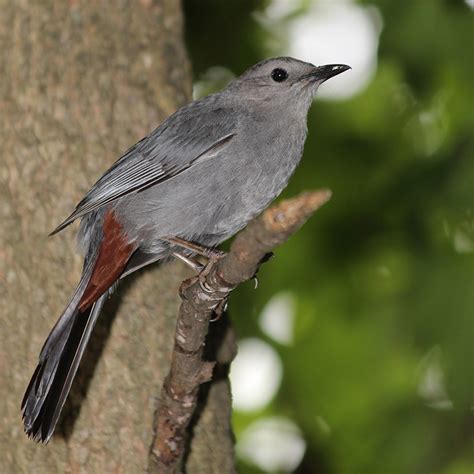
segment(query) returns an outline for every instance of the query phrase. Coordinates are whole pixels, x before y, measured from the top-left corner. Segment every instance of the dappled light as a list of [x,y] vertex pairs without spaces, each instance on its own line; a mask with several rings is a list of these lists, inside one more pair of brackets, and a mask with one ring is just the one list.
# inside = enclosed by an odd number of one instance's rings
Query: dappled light
[[272,417],[259,419],[253,423],[243,432],[240,440],[237,445],[237,453],[244,459],[268,472],[292,472],[300,463],[305,452],[306,444],[299,429],[291,420],[281,417]]
[[266,406],[275,395],[280,385],[282,376],[282,366],[280,358],[274,349],[269,345],[263,341],[255,338],[244,339],[239,342],[239,351],[237,356],[232,365],[230,377],[233,388],[233,403],[235,409],[243,412],[260,410]]
[[263,332],[277,342],[281,344],[290,345],[293,341],[293,331],[295,315],[295,303],[293,295],[289,292],[281,292],[271,298],[262,310],[259,319],[260,326]]

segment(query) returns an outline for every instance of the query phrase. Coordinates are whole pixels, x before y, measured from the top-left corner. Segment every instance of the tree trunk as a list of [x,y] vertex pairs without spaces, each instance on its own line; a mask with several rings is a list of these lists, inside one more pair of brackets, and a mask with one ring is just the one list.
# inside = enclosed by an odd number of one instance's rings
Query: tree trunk
[[[136,473],[145,471],[155,403],[168,367],[179,300],[177,290],[187,271],[178,263],[167,264],[125,281],[110,301],[95,330],[55,436],[47,446],[35,444],[24,436],[20,416],[20,401],[36,363],[41,346],[78,281],[82,259],[75,256],[75,238],[70,228],[52,239],[45,236],[65,217],[94,181],[119,155],[190,98],[190,73],[182,38],[182,17],[179,3],[174,0],[154,0],[103,2],[38,0],[0,1],[0,48],[2,62],[0,88],[0,292],[1,308],[0,357],[0,432],[1,472],[61,472]],[[234,471],[228,383],[225,377],[210,387],[207,401],[193,429],[187,472],[225,473]]]

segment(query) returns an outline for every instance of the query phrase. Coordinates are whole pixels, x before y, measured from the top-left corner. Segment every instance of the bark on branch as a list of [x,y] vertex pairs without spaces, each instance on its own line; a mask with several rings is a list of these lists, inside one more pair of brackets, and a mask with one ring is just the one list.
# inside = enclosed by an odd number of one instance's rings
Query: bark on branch
[[302,226],[314,212],[330,198],[330,191],[322,190],[302,194],[292,199],[286,200],[268,209],[264,213],[249,224],[235,239],[228,254],[205,269],[204,284],[196,277],[184,281],[179,289],[182,302],[178,317],[170,371],[164,382],[153,427],[154,435],[149,458],[149,473],[181,473],[181,463],[184,454],[188,426],[195,409],[200,385],[211,380],[215,363],[203,360],[203,349],[210,321],[216,311],[220,311],[225,303],[231,291],[240,284],[254,277],[260,266],[273,249],[284,242]]

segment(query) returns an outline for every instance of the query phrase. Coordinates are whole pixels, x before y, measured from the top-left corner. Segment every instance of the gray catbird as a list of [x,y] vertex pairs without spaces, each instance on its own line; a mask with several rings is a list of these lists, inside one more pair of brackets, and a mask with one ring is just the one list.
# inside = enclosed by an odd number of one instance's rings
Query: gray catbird
[[80,202],[74,211],[53,233],[58,232],[78,218],[82,218],[78,238],[85,259],[82,277],[67,306],[49,335],[40,353],[38,365],[27,388],[22,404],[25,432],[38,441],[47,442],[51,437],[93,328],[106,298],[119,279],[149,264],[180,253],[170,236],[209,247],[215,246],[236,233],[265,208],[283,190],[301,158],[307,130],[307,113],[319,85],[328,79],[349,69],[347,65],[327,65],[318,67],[292,58],[282,57],[260,62],[235,79],[222,91],[186,105],[173,114],[149,135],[130,148],[96,183]]

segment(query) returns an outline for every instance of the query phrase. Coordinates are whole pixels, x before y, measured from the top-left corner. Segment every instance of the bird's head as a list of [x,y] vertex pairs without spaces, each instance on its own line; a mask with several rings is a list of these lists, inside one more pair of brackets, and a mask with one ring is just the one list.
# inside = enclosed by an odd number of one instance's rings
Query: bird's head
[[279,57],[263,61],[253,66],[236,79],[229,85],[228,90],[238,94],[243,99],[267,101],[278,101],[284,104],[296,103],[309,106],[319,86],[327,80],[352,68],[342,64],[334,64],[318,66],[289,57]]

